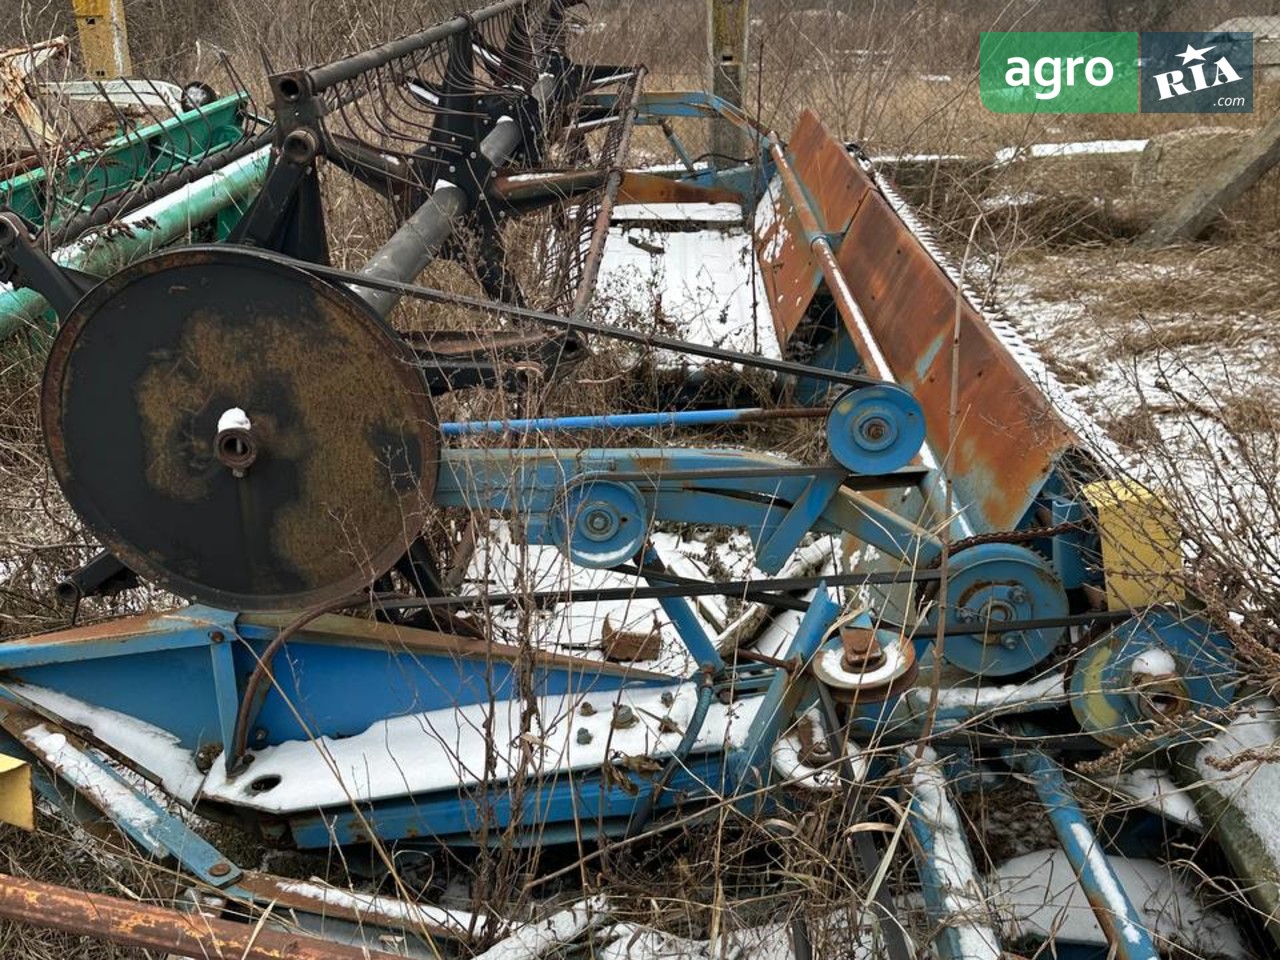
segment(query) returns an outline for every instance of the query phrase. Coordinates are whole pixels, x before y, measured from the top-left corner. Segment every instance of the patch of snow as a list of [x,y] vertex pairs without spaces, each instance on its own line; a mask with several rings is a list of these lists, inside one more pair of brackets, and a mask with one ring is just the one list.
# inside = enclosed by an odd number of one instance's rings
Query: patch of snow
[[1121,880],[1112,870],[1110,858],[1103,852],[1101,843],[1090,828],[1085,824],[1076,821],[1068,824],[1074,844],[1084,852],[1087,870],[1092,877],[1098,893],[1108,906],[1118,933],[1129,943],[1136,945],[1142,943],[1144,931],[1140,930],[1130,917],[1129,902]]
[[[648,927],[620,922],[601,932],[601,938],[609,939],[592,952],[597,960],[745,960],[795,960],[788,924],[776,923],[723,931],[717,942],[684,938]],[[884,954],[871,919],[865,916],[851,920],[842,914],[808,920],[810,939],[815,944],[839,944],[836,954],[843,960],[876,960]]]
[[[606,658],[601,635],[606,616],[614,630],[646,633],[659,630],[661,652],[656,660],[639,662],[646,670],[684,677],[697,667],[674,626],[657,599],[630,599],[568,602],[531,610],[493,607],[487,613],[486,627],[497,636],[522,634],[538,647],[602,661]],[[523,591],[578,590],[638,588],[647,584],[642,579],[613,571],[580,567],[570,562],[558,547],[519,544],[507,521],[491,521],[487,535],[480,538],[463,580],[463,592],[519,594]],[[705,561],[707,545],[697,540],[685,541],[673,534],[657,531],[649,538],[664,564],[675,574],[702,580],[713,579]],[[723,629],[728,616],[723,597],[711,596],[689,599],[711,636]],[[714,548],[713,554],[732,571],[750,563],[755,552],[749,538],[742,535]]]
[[[452,794],[481,783],[500,783],[516,776],[537,777],[573,770],[597,770],[622,758],[664,760],[674,752],[693,714],[699,689],[696,681],[592,693],[538,697],[536,717],[528,727],[527,704],[518,699],[435,710],[378,721],[362,733],[346,738],[291,741],[252,752],[254,760],[247,771],[228,779],[223,765],[215,764],[206,781],[203,796],[278,814],[444,790]],[[690,754],[697,754],[740,746],[762,698],[754,697],[727,704],[713,700]],[[623,730],[612,727],[615,704],[629,707],[637,722]],[[273,787],[255,790],[266,778],[280,778]],[[486,772],[486,759],[493,752],[493,774]],[[664,692],[673,696],[670,706],[662,702]]]
[[982,198],[979,204],[983,210],[991,211],[1031,205],[1044,199],[1044,195],[1028,190],[1014,192],[1005,190],[997,194]]
[[130,761],[130,766],[159,784],[170,795],[187,805],[193,802],[205,777],[196,767],[193,753],[181,745],[176,735],[123,713],[90,704],[57,691],[24,683],[11,683],[6,686],[15,696],[32,704],[71,726],[86,728],[102,744]]
[[153,847],[168,850],[163,842],[152,836],[152,832],[162,819],[163,811],[105,770],[91,757],[72,745],[64,734],[51,730],[41,723],[29,728],[22,742],[47,764],[58,771],[59,777],[117,823],[126,823],[140,834],[150,837]]
[[[759,269],[754,268],[751,235],[744,228],[664,231],[648,224],[622,224],[611,227],[605,245],[598,284],[598,301],[604,305],[606,321],[632,327],[653,323],[673,330],[678,337],[702,345],[777,358],[780,353]],[[658,362],[699,366],[708,362],[701,358],[662,351]]]
[[946,793],[946,778],[934,752],[927,748],[918,763],[911,759],[911,813],[921,821],[913,827],[915,832],[928,838],[920,868],[931,871],[942,896],[945,915],[935,919],[957,935],[961,955],[967,960],[998,960],[1003,956],[998,935],[988,921],[989,911],[984,890],[976,872],[967,839],[957,813]]
[[1133,674],[1154,677],[1160,677],[1178,674],[1176,662],[1171,654],[1166,649],[1153,647],[1142,651],[1133,659],[1130,670]]
[[1263,845],[1272,863],[1280,863],[1280,763],[1247,761],[1226,772],[1210,765],[1209,760],[1226,761],[1247,750],[1273,751],[1280,742],[1280,724],[1277,720],[1275,704],[1268,700],[1258,700],[1232,720],[1227,726],[1206,742],[1196,755],[1195,764],[1205,786],[1215,792],[1240,812],[1246,823]]
[[575,940],[589,929],[600,924],[606,917],[607,902],[602,896],[579,902],[537,921],[525,924],[478,956],[474,960],[533,960]]
[[642,203],[618,204],[613,208],[612,223],[617,224],[636,222],[682,223],[740,223],[743,218],[743,210],[738,204],[690,202],[686,203]]
[[[987,879],[987,886],[1006,935],[1011,939],[1032,938],[1063,943],[1106,945],[1105,936],[1063,850],[1041,850],[1016,857],[1000,865]],[[1224,915],[1201,906],[1186,883],[1167,866],[1150,860],[1105,857],[1158,946],[1175,944],[1206,960],[1238,960],[1249,955],[1236,928]]]
[[1183,789],[1179,788],[1166,771],[1143,768],[1135,768],[1099,779],[1099,784],[1137,801],[1147,808],[1169,819],[1198,831],[1203,829],[1203,824],[1192,800]]
[[318,904],[355,913],[359,916],[373,922],[401,925],[407,928],[426,926],[444,927],[463,932],[478,929],[472,914],[456,910],[448,910],[418,902],[411,903],[398,898],[366,894],[334,887],[315,879],[310,881],[283,880],[278,884],[281,892],[305,898]]
[[[963,711],[966,716],[1022,710],[1031,705],[1037,709],[1068,702],[1064,673],[1054,672],[1022,683],[993,685],[941,687],[936,695],[939,710]],[[909,709],[918,714],[928,710],[933,694],[928,686],[917,686],[906,691],[905,697]]]
[[995,152],[994,159],[997,164],[1006,164],[1020,159],[1031,158],[1035,159],[1067,156],[1139,153],[1146,147],[1148,139],[1112,139],[1094,141],[1059,143],[1047,143],[1006,147]]
[[223,412],[217,423],[217,432],[234,429],[247,430],[251,428],[250,419],[244,410],[238,407],[232,407]]

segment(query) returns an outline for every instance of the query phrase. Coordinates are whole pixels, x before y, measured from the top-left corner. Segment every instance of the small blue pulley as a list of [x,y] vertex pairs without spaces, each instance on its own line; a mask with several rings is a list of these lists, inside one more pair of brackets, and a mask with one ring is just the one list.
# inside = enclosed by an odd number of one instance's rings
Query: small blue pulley
[[571,561],[579,565],[592,568],[612,568],[633,559],[645,543],[647,532],[645,501],[636,488],[630,484],[610,481],[592,481],[567,488],[554,514],[552,525],[556,543]]
[[827,421],[829,447],[834,460],[854,473],[872,475],[891,472],[909,464],[919,451],[925,439],[925,419],[920,405],[908,391],[894,384],[882,383],[847,390],[834,402]]

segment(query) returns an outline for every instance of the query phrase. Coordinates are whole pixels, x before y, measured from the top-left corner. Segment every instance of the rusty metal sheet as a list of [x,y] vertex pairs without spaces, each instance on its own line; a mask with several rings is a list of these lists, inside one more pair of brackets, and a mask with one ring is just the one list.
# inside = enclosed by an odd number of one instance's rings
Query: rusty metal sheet
[[[756,243],[761,272],[779,341],[784,348],[803,317],[819,285],[821,273],[810,248],[810,240],[784,191],[779,190],[771,197],[773,214],[758,236]],[[805,186],[821,231],[830,234],[842,233],[848,226],[871,186],[867,178],[856,176],[856,165],[842,144],[830,137],[812,112],[805,110],[787,146],[786,153],[796,174]]]
[[[957,507],[963,507],[978,531],[1011,529],[1020,521],[1063,451],[1079,442],[1047,398],[969,302],[957,296],[956,286],[877,190],[863,202],[837,254],[843,274],[899,383],[913,393],[925,413],[928,442],[953,483]],[[958,302],[960,311],[956,425],[952,442],[950,420],[952,348]]]
[[[1079,443],[1078,438],[976,309],[957,295],[956,285],[897,214],[870,177],[840,143],[825,132],[813,113],[803,114],[788,145],[787,157],[827,235],[847,231],[836,252],[839,271],[865,320],[866,331],[850,331],[856,344],[868,332],[880,349],[894,379],[913,393],[924,409],[929,445],[951,480],[956,499],[977,531],[1010,529],[1020,521],[1063,450]],[[758,240],[758,251],[780,341],[786,345],[822,276],[814,255],[799,233],[798,219],[780,184],[773,199],[775,215]],[[960,311],[958,413],[952,444],[950,417],[952,342],[958,302]]]

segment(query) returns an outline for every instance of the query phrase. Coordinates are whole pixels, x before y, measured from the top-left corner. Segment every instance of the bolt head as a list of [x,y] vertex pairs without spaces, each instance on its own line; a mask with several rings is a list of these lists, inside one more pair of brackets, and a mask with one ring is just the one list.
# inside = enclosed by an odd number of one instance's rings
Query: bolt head
[[220,861],[209,867],[209,875],[217,877],[222,877],[227,875],[231,872],[232,868],[230,864],[224,861]]
[[584,727],[578,729],[576,735],[576,742],[580,745],[586,745],[592,742],[593,736],[590,730]]

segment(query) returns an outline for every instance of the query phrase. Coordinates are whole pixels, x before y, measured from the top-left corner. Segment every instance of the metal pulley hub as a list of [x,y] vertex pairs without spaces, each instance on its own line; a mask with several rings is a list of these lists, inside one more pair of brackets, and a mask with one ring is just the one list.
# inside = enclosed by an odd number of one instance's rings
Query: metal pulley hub
[[419,532],[434,489],[438,458],[435,414],[422,376],[403,341],[349,290],[314,277],[284,258],[239,247],[192,247],[153,256],[117,273],[85,295],[67,316],[51,350],[42,388],[42,423],[54,472],[70,503],[108,549],[136,572],[181,596],[226,608],[250,611],[304,608],[342,598],[367,586],[396,563]]
[[[945,660],[971,673],[987,676],[1004,676],[1030,669],[1049,655],[1062,638],[1065,627],[1002,631],[997,628],[1007,622],[1065,617],[1070,609],[1064,588],[1049,562],[1031,549],[1009,543],[989,542],[967,547],[949,558],[946,604],[948,633],[942,653]],[[937,626],[936,607],[925,620],[930,628]],[[959,632],[971,626],[973,633]]]
[[847,702],[864,703],[884,700],[899,694],[915,682],[918,670],[914,647],[908,638],[897,632],[870,628],[846,627],[840,631],[840,646],[823,648],[813,661],[813,671],[817,679],[829,687],[836,698]]
[[612,481],[589,481],[571,486],[565,491],[553,513],[552,528],[556,543],[570,560],[579,565],[592,568],[612,568],[633,559],[645,543],[648,526],[644,499],[632,484]]
[[1071,706],[1083,730],[1112,747],[1167,726],[1171,736],[1195,733],[1215,722],[1214,713],[1230,705],[1240,678],[1229,638],[1202,618],[1174,608],[1152,608],[1110,629],[1083,653],[1076,664],[1070,682]]
[[926,428],[923,412],[918,402],[908,391],[890,382],[848,389],[833,404],[827,420],[828,443],[833,459],[854,473],[873,475],[887,473],[905,466],[915,457],[924,441]]

